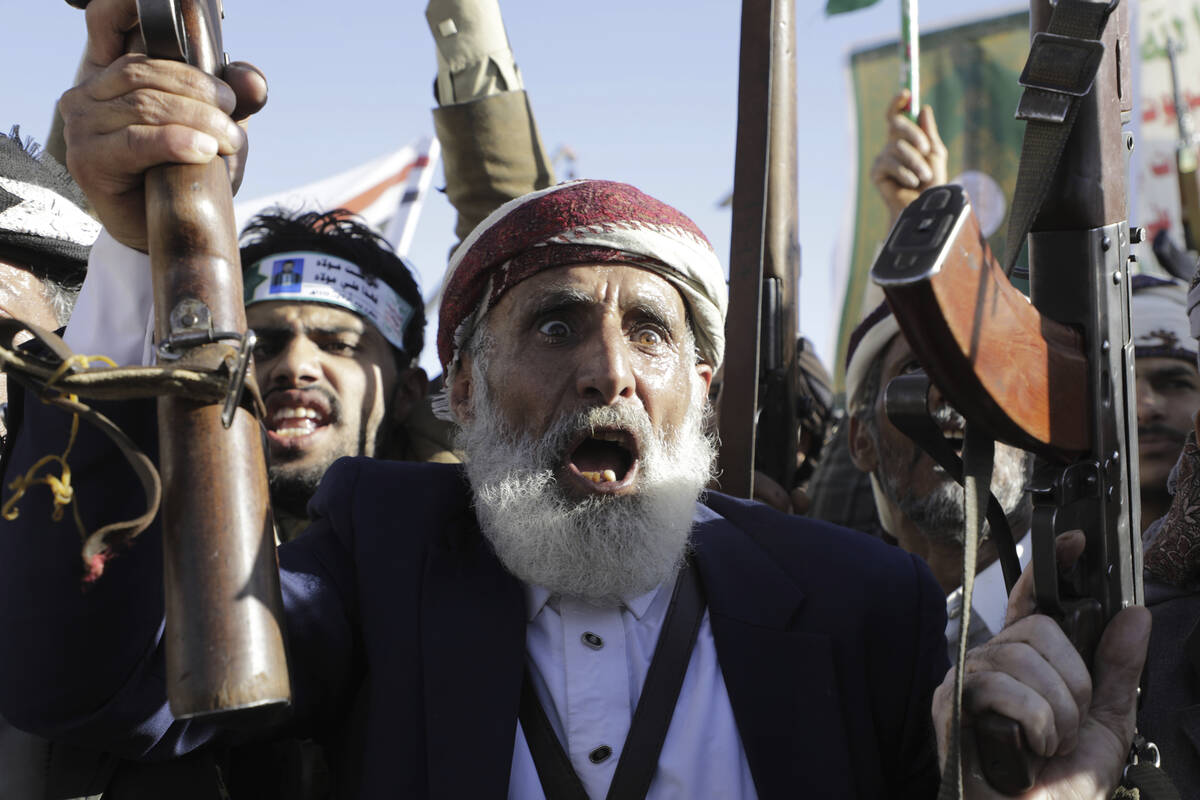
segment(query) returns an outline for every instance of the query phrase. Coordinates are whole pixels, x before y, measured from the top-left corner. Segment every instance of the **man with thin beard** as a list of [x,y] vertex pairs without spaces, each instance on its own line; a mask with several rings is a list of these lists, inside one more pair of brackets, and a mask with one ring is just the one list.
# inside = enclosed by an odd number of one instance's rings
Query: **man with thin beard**
[[[884,408],[884,390],[891,379],[921,368],[886,304],[880,306],[854,332],[848,354],[846,376],[850,456],[858,469],[869,475],[881,526],[901,547],[926,559],[947,597],[947,647],[956,653],[961,610],[962,556],[965,529],[964,490],[924,451],[890,422]],[[1030,556],[1025,539],[1032,520],[1032,500],[1024,491],[1031,461],[1023,451],[997,442],[991,488],[1005,512],[1017,543],[1022,566]],[[994,541],[986,537],[980,544],[968,644],[982,644],[1003,627],[1008,600]],[[934,386],[929,399],[935,424],[954,441],[961,443],[965,427],[963,417],[946,404]]]

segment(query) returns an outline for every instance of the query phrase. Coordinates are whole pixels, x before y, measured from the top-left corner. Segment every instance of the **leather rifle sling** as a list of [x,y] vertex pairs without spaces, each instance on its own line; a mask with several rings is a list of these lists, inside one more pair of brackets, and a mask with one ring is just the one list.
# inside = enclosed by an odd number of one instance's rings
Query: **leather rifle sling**
[[[607,796],[608,800],[642,800],[649,790],[680,692],[705,609],[705,600],[696,569],[690,557],[680,572],[638,703]],[[520,705],[519,717],[547,800],[586,800],[588,796],[536,695],[529,672],[526,667]]]

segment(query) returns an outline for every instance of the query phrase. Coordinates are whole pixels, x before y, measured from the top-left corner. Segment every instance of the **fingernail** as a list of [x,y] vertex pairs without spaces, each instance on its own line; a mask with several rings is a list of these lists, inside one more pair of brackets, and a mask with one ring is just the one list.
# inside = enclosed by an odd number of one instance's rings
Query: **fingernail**
[[237,124],[230,119],[226,124],[226,137],[233,146],[235,152],[240,149],[245,144],[246,136],[245,131]]
[[219,107],[228,112],[226,113],[231,113],[237,105],[237,98],[235,93],[231,87],[224,83],[220,83],[218,86],[219,95],[218,102]]
[[192,144],[193,151],[199,156],[203,158],[211,158],[217,154],[218,150],[218,143],[215,138],[207,134],[197,132],[193,135]]
[[922,168],[920,171],[920,177],[923,182],[928,182],[932,181],[933,177],[932,171],[928,168]]

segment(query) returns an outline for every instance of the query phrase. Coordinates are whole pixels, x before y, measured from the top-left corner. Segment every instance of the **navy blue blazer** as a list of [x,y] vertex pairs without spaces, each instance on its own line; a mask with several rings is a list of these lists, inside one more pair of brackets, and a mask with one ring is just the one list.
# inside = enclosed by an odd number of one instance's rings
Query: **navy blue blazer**
[[[345,797],[506,798],[524,659],[525,624],[523,587],[503,569],[478,531],[468,487],[458,467],[344,458],[330,469],[309,509],[315,521],[307,533],[279,549],[294,697],[290,721],[272,732],[316,736],[335,747]],[[697,510],[693,541],[720,664],[759,797],[934,797],[938,781],[930,715],[931,695],[946,669],[943,595],[922,561],[867,536],[712,493]],[[32,490],[18,522],[0,526],[0,650],[22,656],[0,659],[0,715],[38,733],[139,758],[163,758],[244,736],[203,723],[173,721],[165,704],[162,634],[161,546],[154,527],[111,563],[97,587],[79,592],[78,536],[71,522],[47,523],[48,492]],[[70,458],[80,502],[89,524],[132,516],[141,501],[136,481],[104,439],[85,429]],[[66,418],[54,410],[32,402],[15,446],[10,475],[65,443]],[[109,412],[154,453],[153,413],[128,403]]]

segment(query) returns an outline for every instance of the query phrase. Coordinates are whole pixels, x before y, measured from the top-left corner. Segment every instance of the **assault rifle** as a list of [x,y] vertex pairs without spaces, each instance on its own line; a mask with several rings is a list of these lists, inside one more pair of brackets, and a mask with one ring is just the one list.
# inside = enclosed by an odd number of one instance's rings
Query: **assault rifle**
[[[1127,6],[1122,0],[1058,0],[1053,12],[1043,0],[1033,0],[1032,17],[1035,34],[1021,83],[1026,87],[1017,115],[1028,123],[1008,243],[1010,268],[1028,230],[1032,305],[1012,285],[990,251],[961,186],[930,188],[901,215],[872,271],[928,378],[922,383],[907,376],[886,387],[888,412],[924,410],[930,379],[968,422],[961,472],[975,475],[975,503],[987,495],[991,469],[991,441],[998,439],[1034,452],[1032,554],[1038,611],[1056,619],[1089,664],[1107,619],[1142,598],[1133,349],[1130,324],[1129,244],[1125,174],[1132,138],[1120,130],[1131,112]],[[1016,722],[994,715],[975,724],[985,774],[995,788],[1014,795],[1035,780]],[[1060,577],[1055,561],[1055,535],[1075,527],[1085,532],[1086,549],[1073,572]],[[970,584],[975,565],[964,561],[964,584]],[[935,429],[929,447],[946,452]],[[947,774],[959,780],[956,754]],[[1062,156],[1048,162],[1043,153],[1057,150]]]
[[801,266],[797,229],[797,134],[794,0],[743,0],[739,74],[738,129],[733,202],[730,271],[730,301],[726,327],[726,353],[720,415],[722,491],[752,498],[755,468],[789,490],[795,483],[799,437],[797,410],[797,291]]
[[1186,249],[1200,252],[1200,176],[1197,153],[1200,144],[1181,80],[1178,64],[1179,44],[1173,37],[1168,39],[1167,48],[1172,82],[1173,100],[1177,120],[1178,136],[1176,148],[1176,160],[1182,222]]
[[[241,271],[229,175],[224,161],[215,159],[206,165],[165,165],[150,170],[145,179],[149,249],[155,305],[159,362],[212,374],[220,367],[234,376],[224,402],[207,402],[176,396],[160,396],[158,414],[160,461],[164,487],[161,517],[163,534],[167,669],[166,684],[172,712],[178,718],[268,709],[291,699],[281,624],[282,611],[263,443],[258,419],[240,404],[244,381],[253,380],[250,359],[254,340],[245,322]],[[227,62],[221,38],[222,0],[137,0],[142,39],[149,57],[186,62],[219,77]],[[67,0],[82,9],[88,0]]]

